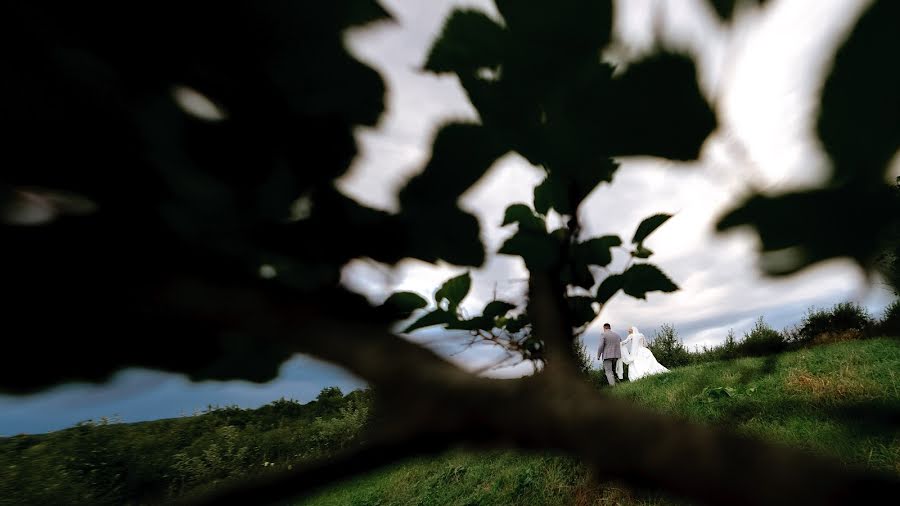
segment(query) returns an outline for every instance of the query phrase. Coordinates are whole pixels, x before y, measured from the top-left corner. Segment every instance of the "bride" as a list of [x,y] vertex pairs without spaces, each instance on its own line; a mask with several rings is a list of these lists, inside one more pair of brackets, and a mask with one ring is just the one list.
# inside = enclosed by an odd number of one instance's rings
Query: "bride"
[[623,377],[623,363],[629,365],[628,372],[628,377],[629,381],[634,381],[645,376],[667,372],[670,371],[658,362],[651,351],[647,347],[646,338],[637,328],[633,326],[629,328],[629,336],[621,342],[621,360],[617,361],[617,375],[621,380]]

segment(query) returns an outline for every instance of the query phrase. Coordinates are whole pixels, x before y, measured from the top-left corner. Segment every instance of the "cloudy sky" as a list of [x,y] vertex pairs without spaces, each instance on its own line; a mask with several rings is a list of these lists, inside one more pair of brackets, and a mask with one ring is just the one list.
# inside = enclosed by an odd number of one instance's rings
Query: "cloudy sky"
[[[599,187],[585,200],[580,216],[587,236],[617,234],[628,240],[642,218],[661,211],[676,215],[646,241],[654,260],[682,289],[674,294],[651,293],[645,301],[616,295],[584,337],[588,347],[596,346],[598,325],[608,320],[617,331],[636,324],[648,337],[663,323],[672,323],[688,347],[721,343],[730,328],[740,335],[760,316],[777,329],[797,322],[807,308],[851,300],[864,304],[877,315],[890,300],[890,294],[846,260],[823,263],[791,278],[772,280],[759,275],[756,239],[745,230],[717,236],[711,226],[727,207],[753,187],[777,193],[817,183],[830,169],[814,135],[817,95],[830,62],[828,58],[869,1],[837,0],[773,0],[765,10],[749,8],[739,12],[732,26],[722,25],[702,0],[629,0],[616,2],[617,46],[608,53],[611,60],[633,59],[657,42],[695,56],[702,90],[718,110],[720,129],[707,141],[699,162],[683,165],[655,159],[625,159],[612,184]],[[397,190],[426,162],[433,133],[443,121],[477,118],[455,78],[434,76],[420,71],[429,45],[449,11],[458,6],[477,8],[497,17],[491,0],[381,0],[397,20],[352,32],[347,43],[358,57],[379,70],[388,84],[387,112],[377,127],[357,132],[363,151],[347,176],[338,182],[342,191],[370,206],[397,211]],[[362,386],[362,382],[327,364],[299,356],[284,365],[278,380],[262,385],[240,382],[190,383],[180,376],[142,370],[125,371],[105,386],[71,385],[30,397],[0,397],[0,435],[43,432],[70,426],[81,420],[115,415],[133,421],[189,415],[211,404],[256,407],[281,397],[310,401],[324,386],[337,385],[346,391]],[[503,210],[513,202],[528,202],[541,174],[515,154],[499,160],[476,187],[463,195],[460,204],[479,218],[487,250],[495,251],[512,230],[499,228]],[[407,261],[395,267],[358,259],[344,269],[343,283],[378,303],[394,290],[413,290],[429,297],[442,281],[464,270],[453,266]],[[482,269],[473,270],[473,290],[463,307],[474,313],[494,296],[515,302],[523,301],[527,273],[519,258],[493,255]],[[489,348],[474,348],[451,357],[463,366],[477,369],[497,358]],[[425,331],[413,338],[448,354],[457,351],[455,336]],[[516,376],[531,370],[526,366],[494,372],[497,376]],[[627,260],[620,254],[613,267]]]

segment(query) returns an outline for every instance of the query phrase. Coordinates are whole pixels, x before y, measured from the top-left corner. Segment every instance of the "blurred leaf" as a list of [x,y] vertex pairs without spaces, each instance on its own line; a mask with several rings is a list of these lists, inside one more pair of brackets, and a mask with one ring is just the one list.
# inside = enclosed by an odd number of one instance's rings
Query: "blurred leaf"
[[428,313],[427,313],[411,324],[402,331],[404,333],[409,333],[415,330],[431,326],[451,324],[458,322],[458,319],[455,314],[441,309],[437,309]]
[[491,319],[504,316],[511,310],[516,308],[516,305],[503,301],[495,300],[488,303],[483,310],[482,315]]
[[[793,273],[816,262],[836,257],[848,257],[865,266],[881,246],[881,238],[887,235],[900,212],[900,204],[887,184],[873,188],[850,187],[794,193],[773,197],[755,196],[722,218],[717,225],[718,230],[723,231],[737,226],[753,224],[760,236],[764,262],[763,267],[769,274],[782,275]],[[853,203],[853,212],[848,212],[849,203]]]
[[424,69],[437,73],[452,72],[463,74],[473,74],[481,68],[493,68],[501,63],[506,41],[506,35],[503,28],[483,13],[472,10],[456,10],[448,17],[441,34],[432,46]]
[[462,320],[451,322],[445,327],[450,330],[468,330],[466,331],[481,330],[490,331],[495,327],[493,319],[482,316],[478,316],[467,320]]
[[882,184],[890,162],[900,147],[900,65],[896,64],[896,52],[900,45],[900,1],[881,0],[873,3],[863,14],[853,31],[837,52],[831,72],[826,79],[822,94],[821,110],[817,126],[818,134],[834,164],[833,183]]
[[[416,238],[409,246],[419,257],[430,261],[440,259],[459,265],[480,265],[484,258],[477,219],[456,207],[459,196],[479,180],[496,159],[506,152],[506,148],[501,148],[489,131],[480,125],[459,123],[452,123],[442,127],[435,138],[431,158],[422,173],[414,177],[400,192],[401,220],[411,224],[411,236]],[[455,231],[452,237],[447,234],[448,229]]]
[[593,238],[575,245],[573,249],[573,255],[577,262],[604,267],[608,265],[612,262],[612,255],[611,248],[621,246],[621,239],[617,236],[608,235],[597,238]]
[[444,300],[448,301],[449,307],[451,311],[458,306],[468,293],[471,286],[471,276],[469,272],[465,273],[448,280],[439,288],[435,294],[435,302],[440,305]]
[[566,285],[571,285],[589,289],[594,285],[595,281],[592,273],[588,267],[588,265],[582,262],[574,261],[562,269],[561,278],[562,283]]
[[507,320],[504,326],[508,333],[514,334],[519,332],[526,326],[530,323],[526,313],[524,313],[512,318]]
[[743,225],[752,225],[760,236],[763,254],[762,265],[766,272],[775,276],[793,273],[817,262],[836,257],[849,257],[865,268],[870,268],[898,222],[900,205],[883,178],[900,145],[900,67],[884,63],[895,60],[895,48],[900,46],[900,32],[896,28],[900,13],[900,3],[880,0],[865,11],[852,32],[837,53],[832,70],[825,82],[817,131],[834,165],[832,178],[824,188],[775,196],[755,195],[723,217],[716,226],[720,231]]
[[565,188],[554,178],[549,174],[534,190],[534,202],[535,210],[542,215],[546,215],[552,207],[560,214],[571,214],[571,208]]
[[643,220],[637,229],[632,240],[633,244],[641,244],[646,238],[648,236],[660,226],[673,216],[669,214],[660,213],[649,217]]
[[571,322],[572,326],[577,328],[593,321],[596,315],[592,305],[594,301],[593,297],[583,296],[572,296],[566,298],[569,307]]
[[595,298],[599,303],[604,304],[616,293],[624,287],[625,279],[622,274],[613,274],[604,279],[599,286]]
[[513,204],[508,207],[505,212],[503,221],[501,226],[505,226],[514,223],[518,223],[521,230],[531,230],[535,231],[546,232],[546,225],[541,217],[535,215],[533,211],[525,204]]
[[519,48],[529,41],[528,48],[535,50],[534,59],[542,61],[548,59],[554,55],[559,59],[571,58],[579,59],[585,55],[595,55],[608,44],[612,21],[612,4],[607,1],[581,0],[496,0],[496,5],[510,31],[520,42]]
[[[345,29],[387,17],[376,1],[349,0],[345,2],[249,2],[222,4],[151,2],[23,3],[0,7],[7,43],[0,48],[5,64],[0,124],[7,133],[3,155],[8,159],[29,159],[29,165],[4,163],[1,186],[46,188],[62,194],[75,194],[97,204],[97,214],[61,216],[49,226],[18,228],[0,225],[0,241],[6,246],[0,277],[12,298],[6,304],[4,335],[29,335],[30,339],[8,339],[0,374],[0,392],[24,393],[71,381],[105,381],[123,367],[155,368],[199,379],[270,381],[293,352],[285,344],[260,338],[230,314],[230,304],[254,312],[263,299],[313,317],[346,318],[386,325],[388,313],[340,287],[340,269],[347,259],[370,255],[395,262],[413,241],[393,216],[325,195],[358,154],[353,130],[376,123],[384,109],[385,85],[378,72],[354,58],[344,46]],[[289,204],[302,196],[310,198],[312,212],[287,225]],[[124,328],[128,328],[128,345],[121,345]],[[11,360],[28,360],[10,368]]]
[[608,128],[606,138],[601,141],[608,144],[610,154],[615,156],[634,155],[645,155],[658,156],[676,160],[692,160],[698,157],[702,144],[716,126],[715,115],[698,88],[694,64],[691,60],[685,57],[668,53],[658,53],[640,62],[630,65],[623,75],[613,80],[610,99],[608,104],[610,116],[616,118],[615,123]]
[[498,253],[521,256],[529,270],[548,270],[559,262],[559,246],[555,240],[545,232],[541,233],[536,231],[520,230],[503,244]]
[[642,259],[646,259],[652,256],[653,252],[643,246],[639,246],[639,247],[635,249],[632,253],[633,257]]
[[566,244],[572,232],[567,227],[563,226],[553,230],[550,235],[560,246]]
[[425,212],[437,206],[455,206],[458,197],[479,180],[495,161],[507,151],[498,144],[489,130],[479,124],[461,123],[449,123],[440,128],[434,140],[430,159],[421,173],[410,180],[400,193],[401,208],[405,211],[409,208]]
[[383,307],[402,318],[408,317],[414,310],[426,307],[427,303],[426,299],[415,293],[411,292],[396,292],[389,296],[387,300],[384,302]]
[[768,0],[709,0],[710,4],[722,21],[728,21],[732,18],[736,4],[740,1],[753,2],[761,6],[765,4]]
[[635,264],[628,268],[623,274],[624,282],[623,289],[625,293],[635,298],[644,299],[647,292],[654,291],[675,292],[678,288],[666,275],[655,266],[650,264]]
[[[585,160],[577,164],[575,168],[571,173],[567,174],[570,178],[571,184],[569,196],[571,201],[570,206],[577,207],[601,182],[611,182],[614,173],[619,168],[619,163],[609,157],[607,153],[591,153]],[[585,145],[592,142],[588,139],[584,139]],[[563,214],[573,214],[571,208],[567,213],[559,212]]]
[[373,0],[349,0],[351,1],[336,2],[336,7],[344,10],[341,17],[347,27],[363,25],[380,20],[389,20],[393,19],[387,11],[377,2]]
[[[433,262],[442,259],[449,263],[464,266],[478,266],[484,262],[484,247],[481,241],[479,222],[473,215],[462,211],[455,206],[428,210],[423,209],[401,213],[397,220],[402,225],[399,229],[406,232],[403,243],[407,256]],[[389,233],[380,236],[367,234],[374,243],[378,244],[386,237],[390,237]],[[370,248],[392,246],[388,245],[369,245]],[[454,234],[448,234],[447,230],[452,230]],[[397,229],[391,230],[396,235]]]

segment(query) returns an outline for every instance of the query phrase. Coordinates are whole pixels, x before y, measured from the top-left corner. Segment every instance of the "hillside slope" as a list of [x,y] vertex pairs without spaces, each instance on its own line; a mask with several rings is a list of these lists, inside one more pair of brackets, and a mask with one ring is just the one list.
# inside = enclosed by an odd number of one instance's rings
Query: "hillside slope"
[[[900,433],[896,428],[900,413],[900,341],[893,339],[872,339],[816,347],[770,357],[742,359],[691,366],[617,387],[613,394],[700,423],[729,427],[747,434],[837,457],[842,462],[900,474]],[[436,458],[415,460],[347,483],[297,504],[309,505],[451,505],[636,504],[669,503],[657,494],[637,494],[611,484],[593,484],[584,468],[569,459],[551,456],[520,455],[509,451],[477,455],[456,452]]]

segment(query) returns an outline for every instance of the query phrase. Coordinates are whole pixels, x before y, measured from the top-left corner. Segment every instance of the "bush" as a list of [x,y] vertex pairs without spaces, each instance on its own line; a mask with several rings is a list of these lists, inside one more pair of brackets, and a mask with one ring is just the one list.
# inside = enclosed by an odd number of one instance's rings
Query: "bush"
[[227,425],[217,429],[209,438],[211,442],[196,454],[192,456],[188,451],[176,453],[171,467],[174,475],[173,490],[179,490],[196,483],[215,483],[221,480],[243,475],[250,462],[251,453],[248,446],[241,444],[246,437],[238,427]]
[[309,428],[309,436],[304,447],[304,451],[301,455],[306,458],[319,458],[328,456],[354,445],[358,442],[368,421],[369,410],[367,405],[359,405],[351,403],[347,406],[341,407],[338,416],[331,418],[316,418]]
[[710,347],[704,346],[702,351],[696,351],[691,354],[692,363],[697,364],[723,360],[730,360],[739,357],[739,353],[738,344],[733,329],[730,329],[723,343]]
[[677,332],[673,325],[669,324],[663,324],[655,334],[648,347],[652,352],[659,363],[668,368],[680,367],[692,363],[692,358],[691,353],[686,349],[678,336]]
[[326,387],[321,390],[316,399],[318,401],[325,401],[343,398],[343,394],[339,387],[335,386]]
[[865,308],[853,302],[838,303],[829,310],[821,310],[810,308],[802,321],[795,340],[797,344],[821,343],[833,341],[860,338],[871,332],[874,326],[874,321]]
[[877,329],[880,334],[888,336],[900,336],[900,299],[897,299],[888,306],[885,309],[882,317],[878,323]]
[[573,350],[580,372],[587,377],[591,377],[591,373],[593,369],[592,364],[593,362],[590,353],[586,347],[582,338],[579,335],[573,342]]
[[739,351],[738,343],[735,337],[734,330],[730,328],[725,340],[725,341],[721,347],[721,359],[728,360],[740,357],[739,356]]
[[812,307],[808,309],[806,314],[802,320],[798,332],[797,342],[801,344],[805,344],[810,342],[818,336],[830,330],[830,320],[831,314],[829,310],[819,309]]
[[784,328],[781,333],[788,347],[793,349],[801,346],[804,342],[801,333],[801,328],[800,324],[795,324]]
[[303,405],[294,400],[280,399],[255,410],[229,406],[211,406],[193,416],[130,424],[111,418],[85,421],[71,428],[42,435],[25,435],[0,439],[0,504],[156,504],[191,498],[231,480],[290,468],[312,458],[321,458],[356,444],[370,418],[373,390],[351,392],[344,396],[334,387],[324,390],[317,400]]
[[783,336],[767,324],[761,315],[749,333],[745,334],[744,339],[736,346],[737,352],[740,356],[761,356],[779,353],[785,350],[787,344]]
[[848,331],[855,331],[864,334],[871,330],[874,323],[873,319],[866,309],[860,305],[852,302],[846,302],[835,305],[831,312],[831,332]]

